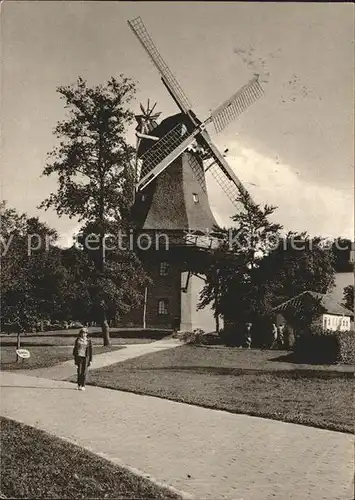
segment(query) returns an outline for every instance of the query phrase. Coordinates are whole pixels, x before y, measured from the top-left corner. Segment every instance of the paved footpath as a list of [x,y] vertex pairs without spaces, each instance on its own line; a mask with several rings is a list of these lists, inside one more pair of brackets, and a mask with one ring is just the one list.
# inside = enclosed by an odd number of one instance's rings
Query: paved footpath
[[85,392],[76,391],[74,385],[68,382],[45,379],[12,372],[2,372],[1,415],[39,428],[70,441],[101,455],[118,464],[138,469],[161,483],[170,485],[199,499],[266,500],[351,500],[353,496],[352,484],[353,468],[353,439],[351,435],[265,419],[213,410],[152,397],[89,386]]
[[[181,341],[171,338],[167,338],[150,343],[142,344],[127,344],[124,348],[96,355],[93,358],[92,369],[96,369],[147,354],[177,347],[182,345]],[[31,370],[27,370],[21,371],[22,374],[36,377],[52,379],[53,380],[67,380],[77,373],[73,360],[71,360],[46,368],[42,368]]]

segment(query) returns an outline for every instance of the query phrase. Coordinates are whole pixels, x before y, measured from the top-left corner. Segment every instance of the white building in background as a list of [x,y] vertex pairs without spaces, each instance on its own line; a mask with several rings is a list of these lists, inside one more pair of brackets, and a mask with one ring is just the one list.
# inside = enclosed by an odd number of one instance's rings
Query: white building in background
[[[314,320],[313,324],[321,326],[323,330],[342,331],[347,331],[353,329],[353,323],[354,313],[335,301],[332,296],[311,291],[305,291],[274,308],[274,311],[277,315],[277,323],[287,323],[285,318],[286,312],[289,319],[295,311],[308,308],[318,300],[320,303],[321,311],[318,317]],[[289,320],[289,325],[293,328],[292,320]]]
[[342,331],[346,331],[350,330],[351,326],[351,316],[343,316],[332,314],[322,314],[321,323],[322,321],[323,330]]

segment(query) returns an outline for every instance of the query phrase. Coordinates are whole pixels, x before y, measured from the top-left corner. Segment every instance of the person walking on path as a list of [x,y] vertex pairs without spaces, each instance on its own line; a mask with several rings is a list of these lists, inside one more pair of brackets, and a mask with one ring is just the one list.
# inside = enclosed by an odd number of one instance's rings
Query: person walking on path
[[77,378],[78,390],[85,390],[85,386],[86,376],[88,368],[92,362],[92,345],[91,341],[88,337],[88,332],[87,328],[81,328],[78,336],[75,341],[73,352],[74,361],[77,368]]

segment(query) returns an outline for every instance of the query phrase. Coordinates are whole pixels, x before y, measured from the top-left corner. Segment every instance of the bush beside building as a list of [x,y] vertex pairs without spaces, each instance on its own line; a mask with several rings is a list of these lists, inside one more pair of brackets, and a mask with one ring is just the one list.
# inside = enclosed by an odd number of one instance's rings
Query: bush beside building
[[351,364],[355,363],[355,356],[354,331],[339,331],[325,330],[319,327],[311,327],[309,331],[297,336],[294,348],[295,360],[301,363],[332,364],[338,363]]

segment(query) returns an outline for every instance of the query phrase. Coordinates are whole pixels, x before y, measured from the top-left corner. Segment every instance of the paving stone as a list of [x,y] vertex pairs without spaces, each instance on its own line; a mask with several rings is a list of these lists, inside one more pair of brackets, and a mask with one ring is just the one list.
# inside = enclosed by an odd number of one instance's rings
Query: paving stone
[[116,463],[135,468],[163,483],[170,485],[199,499],[264,500],[274,499],[279,500],[351,500],[353,496],[353,437],[347,434],[249,416],[208,409],[147,396],[89,386],[85,392],[74,391],[73,384],[4,371],[1,376],[2,415],[39,428],[96,452]]

